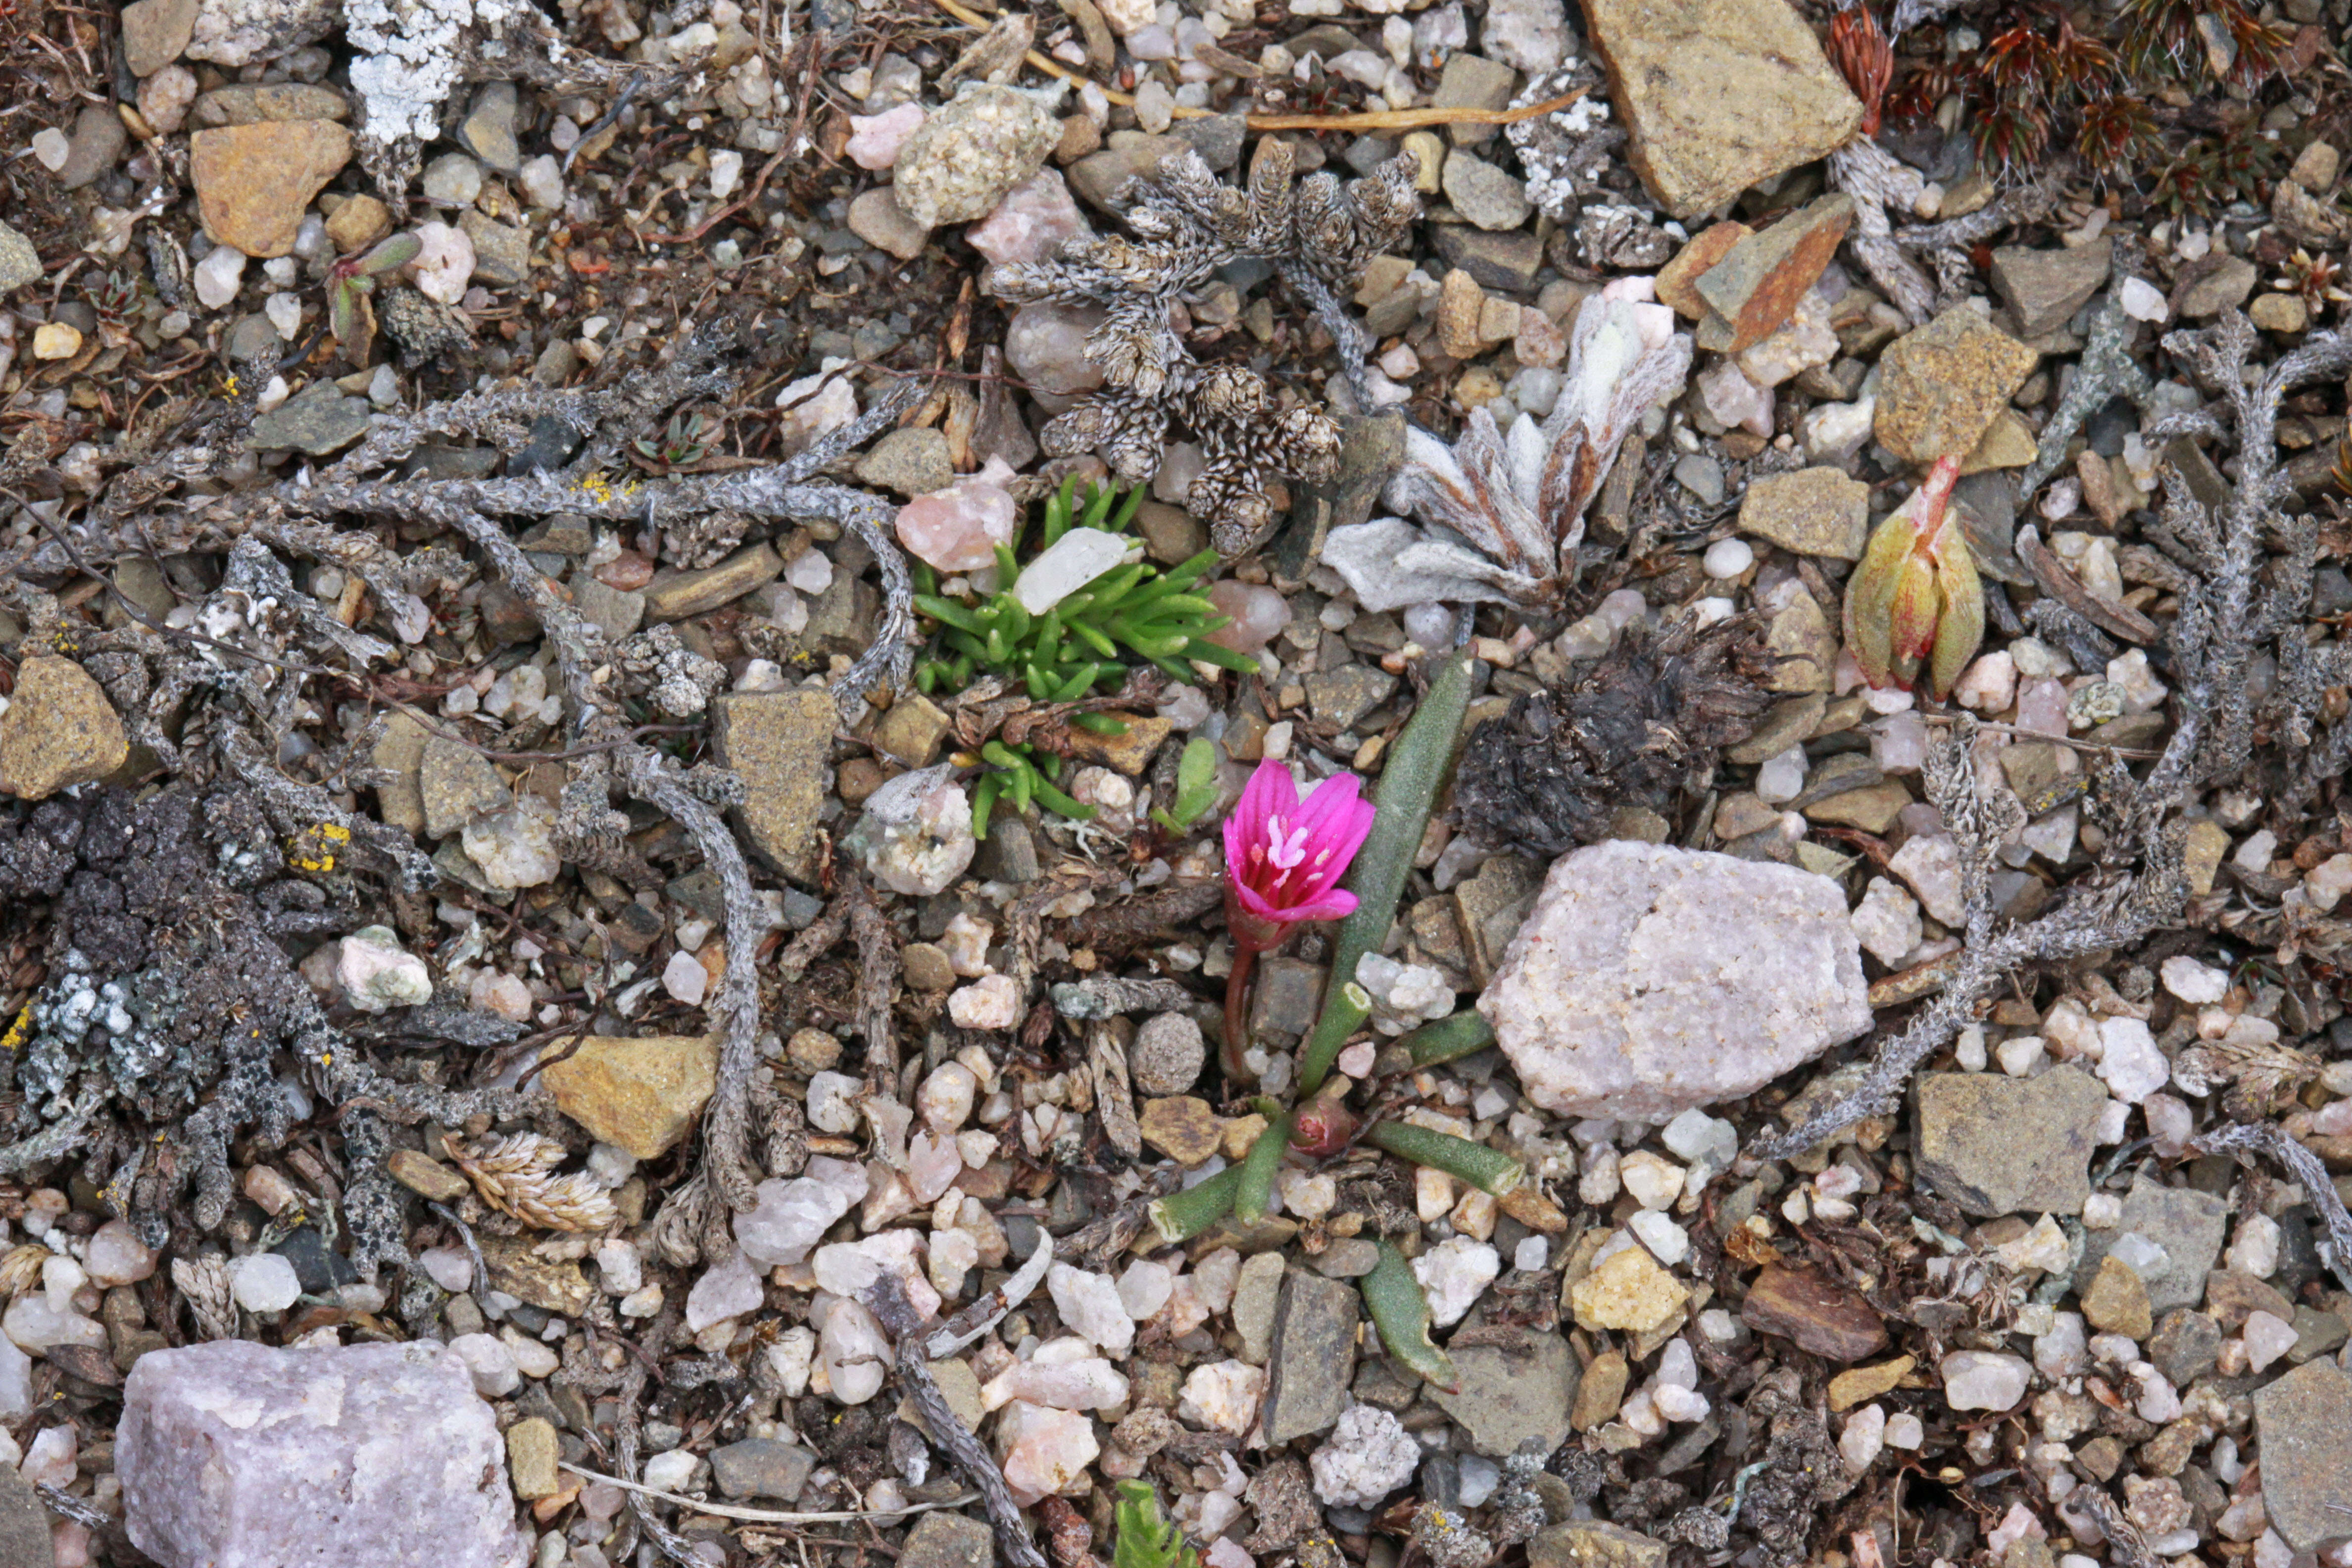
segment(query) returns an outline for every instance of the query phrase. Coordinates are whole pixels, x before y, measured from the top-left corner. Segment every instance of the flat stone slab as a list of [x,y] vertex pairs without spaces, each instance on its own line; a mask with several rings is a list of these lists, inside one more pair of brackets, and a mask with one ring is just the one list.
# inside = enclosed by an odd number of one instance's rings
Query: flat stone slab
[[227,1340],[141,1356],[128,1375],[115,1455],[131,1541],[166,1568],[340,1568],[359,1555],[377,1568],[519,1568],[522,1562],[502,1440],[490,1406],[478,1395],[465,1361],[436,1342],[289,1350]]

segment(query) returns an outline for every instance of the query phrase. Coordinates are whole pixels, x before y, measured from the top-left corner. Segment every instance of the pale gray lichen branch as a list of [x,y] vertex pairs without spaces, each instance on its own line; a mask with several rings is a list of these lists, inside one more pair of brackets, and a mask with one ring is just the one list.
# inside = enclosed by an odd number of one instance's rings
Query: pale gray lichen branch
[[2284,1165],[2303,1191],[2321,1225],[2325,1238],[2318,1244],[2324,1258],[2340,1283],[2352,1291],[2352,1219],[2321,1159],[2274,1124],[2266,1122],[2234,1122],[2209,1130],[2193,1139],[2193,1146],[2201,1152],[2262,1153]]

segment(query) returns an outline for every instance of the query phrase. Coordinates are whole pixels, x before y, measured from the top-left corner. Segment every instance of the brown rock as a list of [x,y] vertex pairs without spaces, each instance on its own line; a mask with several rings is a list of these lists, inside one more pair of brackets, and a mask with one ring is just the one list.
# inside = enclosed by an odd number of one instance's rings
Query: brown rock
[[248,125],[267,121],[289,121],[316,120],[348,121],[351,105],[342,93],[328,87],[295,82],[226,85],[200,95],[191,107],[191,121],[198,128]]
[[1207,1101],[1190,1095],[1148,1099],[1138,1120],[1141,1136],[1146,1143],[1186,1167],[1200,1164],[1217,1152],[1221,1138],[1221,1124]]
[[385,1157],[386,1171],[402,1185],[432,1201],[452,1205],[474,1190],[466,1176],[417,1150],[395,1149]]
[[1467,270],[1457,267],[1448,271],[1442,282],[1437,312],[1437,325],[1440,347],[1449,355],[1458,360],[1469,360],[1480,353],[1484,345],[1479,332],[1485,297],[1479,285]]
[[1885,1348],[1889,1338],[1878,1313],[1861,1296],[1846,1287],[1812,1272],[1769,1265],[1751,1285],[1741,1309],[1741,1320],[1755,1331],[1792,1340],[1800,1348],[1830,1360],[1844,1363],[1858,1361]]
[[10,707],[0,717],[0,792],[36,801],[70,786],[100,780],[121,766],[130,753],[127,736],[102,688],[78,662],[53,655],[37,654],[24,659],[18,668]]
[[190,136],[190,167],[205,229],[216,242],[230,245],[248,257],[268,258],[290,253],[307,205],[350,160],[352,140],[345,127],[327,120],[274,121],[199,130]]
[[1699,278],[1718,263],[1734,247],[1757,232],[1748,226],[1730,219],[1711,226],[1692,238],[1655,276],[1656,299],[1694,322],[1706,316],[1709,307],[1696,287]]
[[1611,1350],[1595,1356],[1584,1369],[1570,1415],[1570,1425],[1575,1432],[1588,1432],[1613,1418],[1622,1406],[1630,1378],[1630,1367],[1622,1353]]
[[1849,139],[1861,123],[1862,105],[1824,56],[1813,31],[1784,0],[1585,0],[1589,32],[1610,77],[1610,100],[1630,133],[1629,158],[1644,183],[1674,216],[1686,220],[1725,205],[1756,183],[1825,155]]
[[1913,798],[1905,785],[1892,779],[1828,797],[1802,808],[1808,820],[1856,827],[1874,835],[1886,833]]
[[559,1446],[555,1426],[544,1417],[531,1416],[518,1422],[506,1432],[509,1464],[515,1496],[526,1501],[554,1496],[561,1488],[562,1479],[558,1467]]
[[1959,305],[1888,345],[1881,360],[1882,382],[1874,426],[1876,437],[1905,461],[1926,466],[1947,455],[1965,457],[1976,447],[2002,408],[2032,371],[2038,357],[2032,350],[1992,327],[1979,312]]
[[2021,468],[2032,462],[2038,452],[2035,436],[2014,408],[2004,406],[1998,409],[1989,427],[1961,463],[1960,473],[1963,477],[1988,470]]
[[661,572],[644,589],[646,618],[654,622],[686,619],[733,602],[775,580],[782,572],[784,563],[768,542],[763,540],[736,552],[717,565],[698,570]]
[[561,1045],[547,1048],[551,1060],[539,1074],[562,1112],[599,1139],[641,1160],[656,1159],[683,1138],[715,1089],[719,1047],[714,1037],[652,1037],[631,1038],[590,1036],[566,1057]]
[[1542,1531],[1528,1542],[1528,1568],[1664,1568],[1671,1552],[1666,1543],[1622,1526],[1596,1519],[1553,1525]]
[[382,202],[370,195],[358,195],[343,202],[324,221],[328,235],[340,254],[352,254],[370,245],[387,232],[391,222],[389,211]]
[[2204,1302],[2205,1311],[2218,1321],[2224,1333],[2236,1334],[2252,1311],[2262,1310],[2292,1323],[2294,1307],[2290,1300],[2270,1284],[2252,1275],[2231,1269],[2214,1269],[2208,1273]]
[[2120,1334],[2136,1342],[2147,1340],[2153,1331],[2153,1315],[2147,1289],[2137,1272],[2121,1259],[2111,1255],[2104,1258],[2080,1302],[2084,1317],[2097,1331]]
[[1788,323],[1801,300],[1817,282],[1853,221],[1853,199],[1841,193],[1822,197],[1733,246],[1719,262],[1697,279],[1694,288],[1712,311],[1696,332],[1700,347],[1736,353],[1764,339]]

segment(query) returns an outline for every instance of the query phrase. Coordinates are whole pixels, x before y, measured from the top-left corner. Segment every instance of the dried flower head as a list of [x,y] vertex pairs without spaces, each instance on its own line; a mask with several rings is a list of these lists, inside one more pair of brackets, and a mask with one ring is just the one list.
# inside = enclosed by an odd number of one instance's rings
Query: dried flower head
[[610,1194],[583,1173],[553,1177],[550,1173],[568,1156],[562,1145],[553,1139],[526,1131],[468,1144],[451,1134],[444,1134],[444,1151],[474,1183],[482,1198],[498,1211],[541,1228],[576,1232],[601,1230],[615,1222],[618,1216]]
[[989,273],[989,289],[1010,303],[1099,304],[1106,319],[1087,338],[1087,354],[1104,373],[1107,385],[1045,426],[1042,444],[1055,457],[1101,451],[1122,483],[1141,484],[1158,473],[1171,424],[1188,428],[1199,437],[1207,459],[1187,499],[1188,509],[1209,522],[1220,552],[1234,554],[1260,539],[1274,519],[1272,475],[1328,479],[1339,451],[1338,427],[1319,408],[1284,405],[1263,376],[1243,366],[1200,364],[1172,324],[1172,308],[1236,259],[1270,260],[1343,344],[1362,337],[1338,305],[1372,258],[1394,245],[1419,212],[1408,156],[1347,184],[1326,173],[1297,181],[1290,144],[1268,137],[1258,143],[1246,189],[1224,185],[1191,150],[1166,158],[1156,178],[1135,180],[1127,223],[1133,235],[1073,238],[1053,262],[1002,264]]
[[1946,696],[1982,640],[1984,598],[1970,549],[1948,500],[1958,475],[1958,458],[1939,458],[1927,481],[1875,530],[1845,593],[1844,637],[1871,686],[1910,689],[1925,663],[1936,698]]
[[1566,384],[1543,425],[1521,415],[1506,437],[1486,408],[1475,409],[1452,447],[1416,426],[1408,430],[1405,462],[1388,488],[1388,503],[1448,532],[1425,534],[1395,517],[1333,530],[1323,554],[1370,611],[1388,610],[1420,602],[1498,600],[1538,608],[1555,605],[1574,578],[1574,550],[1583,535],[1583,512],[1605,479],[1622,442],[1650,408],[1680,394],[1692,361],[1692,339],[1675,331],[1673,310],[1646,300],[1647,279],[1621,279],[1582,304],[1573,327]]

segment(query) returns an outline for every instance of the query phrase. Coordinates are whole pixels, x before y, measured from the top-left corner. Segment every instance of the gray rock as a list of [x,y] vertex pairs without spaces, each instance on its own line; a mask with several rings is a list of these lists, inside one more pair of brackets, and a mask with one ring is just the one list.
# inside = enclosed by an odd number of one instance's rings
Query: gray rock
[[314,457],[328,457],[366,434],[372,409],[367,398],[344,395],[331,380],[315,381],[277,408],[254,419],[247,445],[256,451],[294,449]]
[[1312,1027],[1318,1015],[1326,972],[1325,966],[1285,956],[1270,956],[1259,964],[1259,976],[1252,1003],[1250,1026],[1255,1037],[1268,1033],[1301,1037]]
[[0,1466],[0,1563],[11,1568],[54,1568],[55,1560],[48,1511],[33,1488],[13,1467]]
[[34,246],[22,233],[4,222],[0,222],[0,296],[37,280],[44,274],[40,260]]
[[1725,855],[1618,840],[1572,852],[1553,864],[1536,905],[1478,1002],[1532,1100],[1560,1114],[1661,1122],[1685,1110],[1743,1095],[1870,1028],[1873,1020],[1843,894],[1832,880],[1788,867],[1748,862]]
[[1507,853],[1489,858],[1474,876],[1459,885],[1454,893],[1458,922],[1474,977],[1483,987],[1501,967],[1507,948],[1524,925],[1541,889],[1541,868],[1520,855]]
[[1482,288],[1517,293],[1529,290],[1543,263],[1543,247],[1530,232],[1496,233],[1467,226],[1431,225],[1435,249],[1448,266],[1467,271]]
[[1270,1352],[1281,1291],[1285,1278],[1285,1263],[1279,1251],[1260,1252],[1243,1261],[1231,1309],[1234,1326],[1242,1344],[1242,1360],[1263,1366]]
[[2003,247],[1991,252],[1991,282],[2016,314],[2021,337],[2035,339],[2062,328],[2106,280],[2111,266],[2113,240],[2104,234],[2088,245],[2072,248],[2042,249],[2025,247]]
[[1268,1357],[1262,1417],[1268,1443],[1276,1446],[1330,1428],[1344,1410],[1354,1367],[1360,1296],[1352,1287],[1317,1275],[1292,1270],[1282,1287]]
[[372,764],[393,774],[392,781],[378,787],[378,812],[383,822],[414,835],[424,835],[426,824],[420,783],[421,762],[430,734],[413,716],[395,710],[387,721],[383,733],[371,751]]
[[2193,280],[2177,289],[2173,303],[2177,314],[2189,320],[2207,320],[2243,304],[2261,277],[2254,264],[2238,256],[2225,255],[2209,258],[2210,266],[2195,274]]
[[797,1501],[815,1462],[815,1456],[805,1448],[780,1439],[753,1437],[713,1449],[709,1457],[714,1477],[722,1493],[731,1498],[765,1498],[790,1504]]
[[1342,731],[1351,727],[1395,691],[1399,678],[1373,667],[1349,663],[1327,673],[1319,671],[1306,677],[1304,682],[1313,717],[1320,723],[1328,723]]
[[2310,1552],[2325,1540],[2352,1534],[2352,1521],[2340,1509],[2352,1495],[2352,1378],[2327,1362],[2312,1362],[2253,1394],[2263,1500],[2272,1527],[2297,1552]]
[[643,591],[614,589],[589,575],[579,576],[570,584],[577,609],[615,643],[634,633],[642,625],[646,613],[646,600]]
[[972,868],[973,873],[984,880],[1020,883],[1035,880],[1043,869],[1031,824],[1002,808],[993,815],[988,837],[980,843]]
[[1378,1265],[1378,1244],[1360,1237],[1332,1240],[1321,1254],[1315,1256],[1309,1260],[1317,1271],[1330,1279],[1358,1279],[1371,1272]]
[[1726,480],[1720,462],[1704,453],[1689,453],[1678,459],[1674,468],[1674,477],[1703,504],[1711,507],[1721,504],[1725,491]]
[[909,1530],[898,1556],[898,1568],[993,1568],[995,1550],[993,1532],[987,1523],[947,1511],[923,1514]]
[[329,87],[295,82],[227,85],[199,95],[191,108],[191,123],[206,128],[311,120],[346,121],[351,108],[343,94]]
[[1151,136],[1139,132],[1118,132],[1111,146],[1079,159],[1066,170],[1066,184],[1077,197],[1105,213],[1122,214],[1127,206],[1120,195],[1132,179],[1156,177],[1165,158],[1191,147],[1189,141],[1174,135]]
[[2147,1343],[2148,1359],[2176,1388],[2186,1388],[2216,1366],[2223,1337],[2218,1322],[2207,1313],[2185,1308],[2165,1314]]
[[1246,118],[1240,114],[1223,114],[1180,121],[1170,127],[1170,135],[1192,146],[1212,171],[1222,173],[1233,169],[1238,162],[1246,132]]
[[66,161],[55,175],[61,188],[71,191],[91,184],[114,164],[125,144],[128,135],[120,117],[111,107],[86,104],[77,118],[69,141]]
[[1485,161],[1458,149],[1448,153],[1442,175],[1442,189],[1457,212],[1481,229],[1505,232],[1517,229],[1532,212],[1522,181]]
[[1151,1097],[1183,1095],[1196,1083],[1205,1063],[1206,1047],[1202,1028],[1193,1018],[1181,1013],[1162,1013],[1143,1022],[1127,1053],[1130,1076],[1136,1092]]
[[125,62],[133,76],[143,79],[177,59],[191,41],[198,6],[197,0],[135,0],[121,12],[121,28]]
[[494,766],[476,750],[434,734],[426,739],[421,750],[418,767],[418,784],[426,836],[436,840],[456,832],[478,817],[500,812],[514,803]]
[[1476,1453],[1495,1458],[1507,1457],[1533,1438],[1547,1456],[1567,1440],[1570,1429],[1570,1415],[1580,1379],[1580,1367],[1563,1334],[1522,1328],[1511,1342],[1459,1346],[1450,1352],[1460,1386],[1453,1393],[1433,1388],[1429,1396],[1468,1433]]
[[2186,1187],[2168,1187],[2141,1172],[2124,1200],[2120,1220],[2114,1229],[2088,1231],[2083,1257],[2074,1277],[2078,1291],[2086,1288],[2115,1243],[2126,1234],[2137,1234],[2164,1248],[2168,1261],[2161,1269],[2138,1269],[2147,1290],[2151,1310],[2159,1316],[2178,1308],[2193,1307],[2202,1300],[2208,1274],[2223,1244],[2231,1205],[2224,1198]]
[[908,216],[891,187],[885,186],[863,192],[852,200],[847,216],[848,227],[859,239],[900,259],[910,260],[921,255],[929,240],[931,227]]
[[[1432,102],[1438,109],[1461,108],[1493,111],[1507,107],[1518,76],[1510,66],[1467,52],[1459,51],[1448,56]],[[1449,126],[1450,138],[1455,146],[1480,144],[1495,139],[1500,128],[1493,124],[1462,123]]]
[[823,797],[823,775],[840,716],[829,693],[804,689],[782,692],[725,694],[712,702],[714,752],[719,763],[743,776],[748,794],[736,814],[758,853],[790,877],[808,880],[815,869],[811,852]]
[[516,132],[519,102],[516,87],[512,82],[498,81],[485,84],[478,90],[467,116],[458,128],[457,139],[476,156],[498,172],[510,175],[519,173],[521,160]]
[[477,1394],[464,1361],[436,1342],[277,1350],[246,1341],[224,1340],[141,1356],[127,1377],[114,1454],[131,1542],[161,1563],[251,1568],[345,1560],[353,1541],[366,1541],[370,1563],[441,1568],[506,1568],[520,1559],[505,1450],[491,1407]]
[[860,481],[911,499],[951,485],[955,477],[945,434],[934,427],[921,426],[890,430],[856,461],[854,471]]
[[1928,1074],[1916,1080],[1917,1175],[1970,1215],[1990,1218],[2013,1213],[2077,1215],[2089,1194],[2088,1167],[2107,1092],[2100,1081],[2070,1064],[2030,1080],[1987,1073]]
[[458,226],[474,244],[476,254],[475,279],[493,287],[509,287],[526,282],[530,273],[529,232],[521,227],[499,222],[470,208],[460,216]]
[[893,167],[897,203],[908,220],[927,228],[945,223],[983,219],[1013,187],[1037,172],[1060,139],[1060,127],[1045,95],[1002,86],[985,85],[967,92],[930,116],[901,146]]

